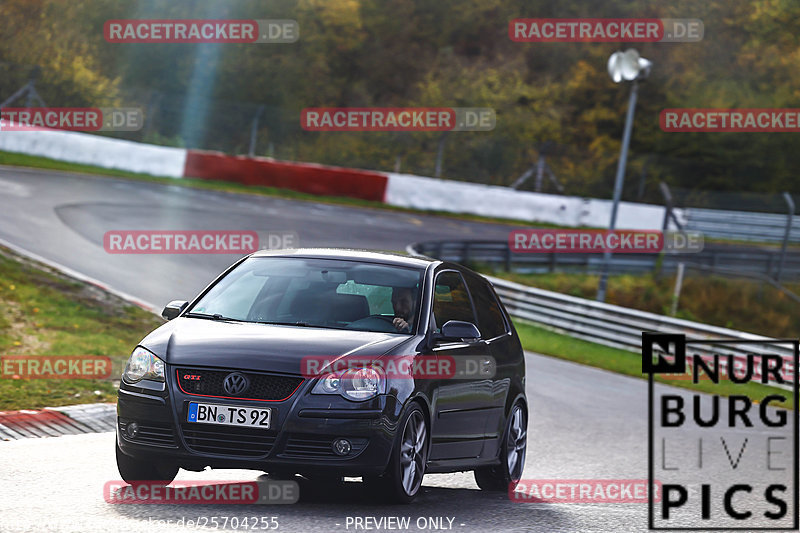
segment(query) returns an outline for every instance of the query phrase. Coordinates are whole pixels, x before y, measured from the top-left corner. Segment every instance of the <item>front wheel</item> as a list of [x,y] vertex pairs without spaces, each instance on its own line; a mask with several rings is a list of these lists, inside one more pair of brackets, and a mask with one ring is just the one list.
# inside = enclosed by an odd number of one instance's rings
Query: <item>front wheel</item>
[[509,491],[514,489],[521,478],[525,462],[527,439],[527,417],[523,404],[519,401],[511,410],[507,423],[501,449],[501,465],[480,468],[475,470],[474,474],[476,482],[482,490],[491,491]]
[[167,485],[173,481],[179,470],[178,466],[173,466],[136,459],[123,453],[117,443],[116,448],[116,460],[119,472],[123,480],[131,485],[148,481],[160,484]]
[[411,503],[419,493],[424,475],[428,456],[428,430],[424,414],[418,405],[412,404],[405,416],[401,419],[399,437],[393,449],[387,472],[380,478],[365,479],[365,481],[379,490],[384,498],[395,503]]

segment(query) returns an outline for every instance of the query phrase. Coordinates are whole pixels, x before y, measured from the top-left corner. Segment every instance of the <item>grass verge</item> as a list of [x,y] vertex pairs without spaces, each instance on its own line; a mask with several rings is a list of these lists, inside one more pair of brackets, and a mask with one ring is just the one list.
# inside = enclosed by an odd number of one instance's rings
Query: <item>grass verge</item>
[[0,410],[6,410],[116,401],[116,387],[113,380],[118,379],[130,352],[143,336],[163,322],[160,318],[93,286],[84,284],[0,248],[0,356],[9,355],[39,356],[44,355],[92,355],[109,356],[112,360],[112,376],[107,380],[37,379],[13,379],[0,370]]
[[[800,307],[795,301],[765,282],[746,279],[735,279],[702,273],[687,268],[678,304],[676,317],[776,338],[796,338],[800,329]],[[607,303],[664,315],[669,315],[672,302],[675,280],[675,274],[658,276],[649,273],[637,275],[629,274],[608,276]],[[592,274],[565,273],[529,274],[499,272],[482,269],[487,273],[522,284],[587,299],[595,299],[599,276]],[[800,293],[800,283],[788,282],[783,285],[796,294]]]
[[[586,365],[595,367],[638,378],[647,379],[646,375],[641,373],[642,355],[578,339],[549,330],[521,320],[513,320],[523,346],[527,350]],[[793,397],[789,391],[754,383],[739,385],[722,380],[717,384],[701,380],[698,384],[656,376],[658,382],[699,392],[728,396],[735,394],[744,394],[757,403],[770,394],[780,394],[787,398],[785,402],[772,402],[773,406],[794,409]]]

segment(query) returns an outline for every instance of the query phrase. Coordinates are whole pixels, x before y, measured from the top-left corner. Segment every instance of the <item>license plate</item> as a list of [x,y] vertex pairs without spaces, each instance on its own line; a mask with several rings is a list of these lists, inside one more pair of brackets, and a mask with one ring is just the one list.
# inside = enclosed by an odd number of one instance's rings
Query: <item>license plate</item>
[[268,408],[254,408],[214,404],[206,404],[194,402],[190,402],[187,417],[187,422],[259,428],[262,429],[269,429],[270,427],[272,409]]

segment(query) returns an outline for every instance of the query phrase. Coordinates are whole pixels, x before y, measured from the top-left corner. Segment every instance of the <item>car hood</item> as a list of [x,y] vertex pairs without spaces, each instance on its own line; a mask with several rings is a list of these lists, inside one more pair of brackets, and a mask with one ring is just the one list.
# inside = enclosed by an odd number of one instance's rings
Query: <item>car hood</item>
[[372,332],[217,321],[179,317],[163,325],[148,335],[140,344],[171,365],[214,367],[268,371],[300,375],[302,357],[313,356],[340,356],[346,354],[377,357],[411,339],[408,335],[377,332]]

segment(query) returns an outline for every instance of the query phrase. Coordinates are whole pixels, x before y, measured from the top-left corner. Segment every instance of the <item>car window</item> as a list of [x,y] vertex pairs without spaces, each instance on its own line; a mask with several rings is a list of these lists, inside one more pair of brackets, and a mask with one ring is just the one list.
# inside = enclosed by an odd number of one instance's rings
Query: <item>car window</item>
[[393,316],[394,310],[391,302],[392,288],[384,286],[374,285],[357,284],[352,280],[348,280],[347,282],[338,286],[336,293],[341,294],[360,295],[366,297],[370,310],[370,314],[377,314]]
[[227,317],[238,318],[245,318],[252,307],[259,293],[267,282],[269,278],[256,276],[252,271],[247,271],[236,277],[235,283],[225,284],[225,290],[210,291],[204,299],[203,304],[195,307],[192,311],[200,313],[207,313],[210,308],[214,312]]
[[441,272],[436,278],[433,310],[435,331],[440,333],[442,325],[451,320],[465,321],[475,323],[477,322],[473,313],[472,306],[464,281],[459,273],[452,271]]
[[[228,318],[242,321],[369,331],[411,334],[415,333],[419,306],[422,271],[410,268],[343,260],[284,258],[249,258],[239,265],[210,289],[188,313],[211,315],[218,314]],[[392,304],[392,295],[398,291],[406,291],[407,299],[399,312]],[[396,315],[404,318],[409,325],[399,328],[392,324]]]
[[479,278],[474,278],[470,277],[468,283],[469,289],[472,296],[478,318],[478,326],[485,339],[491,339],[506,334],[508,330],[501,308],[494,293],[486,282]]

